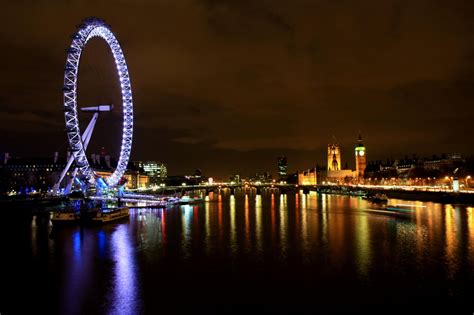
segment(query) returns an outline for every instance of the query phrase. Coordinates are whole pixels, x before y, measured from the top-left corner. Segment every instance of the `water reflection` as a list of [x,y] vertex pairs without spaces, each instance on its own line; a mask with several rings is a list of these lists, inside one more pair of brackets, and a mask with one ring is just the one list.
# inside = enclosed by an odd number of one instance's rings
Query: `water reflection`
[[101,230],[97,232],[97,237],[98,243],[97,241],[98,247],[98,251],[99,257],[103,259],[106,258],[106,235],[105,231]]
[[236,229],[236,211],[235,196],[231,194],[230,199],[230,238],[232,255],[235,256],[236,253],[238,249],[238,247],[236,235],[237,234]]
[[[390,205],[407,211],[373,211],[376,207],[361,199],[342,196],[300,192],[288,194],[244,192],[234,194],[210,194],[203,204],[159,209],[132,209],[129,222],[90,228],[71,227],[49,233],[49,221],[36,218],[26,222],[31,233],[25,240],[31,244],[31,255],[49,269],[58,272],[54,288],[61,288],[47,294],[59,297],[59,312],[70,314],[87,313],[138,313],[147,306],[150,313],[158,312],[162,294],[177,294],[185,283],[195,287],[192,294],[204,299],[206,294],[223,297],[236,295],[244,299],[248,297],[232,286],[248,289],[250,282],[260,281],[257,287],[281,296],[308,294],[323,288],[319,293],[326,294],[337,283],[337,293],[346,298],[372,299],[375,295],[403,300],[407,296],[434,296],[436,288],[447,286],[445,291],[452,295],[462,292],[474,292],[471,281],[474,277],[474,208],[427,203],[390,200]],[[389,283],[382,291],[373,285]],[[344,290],[350,291],[351,295],[344,295]],[[281,283],[278,279],[292,279]]]
[[111,248],[115,262],[113,279],[112,294],[112,299],[110,305],[109,314],[135,314],[139,312],[140,306],[137,278],[137,268],[134,253],[134,247],[132,243],[131,236],[129,231],[127,225],[119,225],[111,237]]
[[[328,202],[328,200],[330,201],[332,197],[333,196],[326,195],[322,195],[318,201],[321,201],[321,205],[319,208],[322,214],[321,219],[322,235],[322,239],[323,243],[327,244],[328,242],[328,216],[327,212],[330,207],[330,202]],[[317,224],[316,222],[315,225]]]
[[287,254],[288,246],[288,210],[286,202],[286,193],[285,195],[281,194],[279,200],[279,215],[280,223],[279,221],[280,229],[279,233],[280,237],[280,244],[281,248],[280,257],[285,258]]
[[167,231],[166,222],[167,222],[166,218],[166,214],[165,214],[163,209],[161,209],[161,229],[162,241],[165,246],[167,242]]
[[255,211],[256,231],[256,244],[258,252],[263,250],[262,245],[262,216],[262,197],[260,194],[256,196],[255,207]]
[[456,210],[450,205],[448,205],[445,210],[445,237],[446,241],[445,248],[445,257],[448,268],[448,278],[453,279],[458,266],[457,265],[458,260],[456,259],[458,244],[458,237],[457,233],[459,228],[457,224],[456,215]]
[[[309,241],[310,235],[309,237],[308,222],[309,218],[308,217],[308,211],[306,211],[306,195],[301,196],[301,209],[298,210],[301,211],[301,238],[302,242],[301,246],[303,250],[305,257],[310,251],[310,245]],[[300,197],[300,193],[296,193],[295,199],[299,202]]]
[[209,253],[211,249],[211,245],[210,240],[211,240],[210,229],[210,208],[211,204],[208,202],[206,202],[205,205],[205,237],[204,244],[206,252]]
[[246,250],[249,250],[250,244],[250,232],[249,213],[250,203],[248,194],[245,194],[244,213],[245,224],[244,222],[245,230],[245,242],[244,246]]
[[469,256],[468,255],[470,265],[474,265],[474,207],[469,207],[466,209],[467,215],[467,221],[468,247],[467,245],[468,250]]
[[275,215],[276,217],[275,210],[275,198],[274,194],[271,194],[271,202],[270,206],[271,218],[271,227],[272,239],[274,239],[275,235],[276,226],[276,222]]
[[[61,302],[61,312],[67,314],[79,314],[84,312],[83,303],[87,298],[87,292],[90,286],[92,275],[91,256],[94,243],[89,239],[89,235],[85,235],[82,230],[83,229],[76,228],[62,232],[60,236],[67,237],[63,245],[67,253],[65,260],[66,268],[64,269],[62,291],[63,295]],[[66,231],[70,233],[65,234]]]
[[182,214],[181,218],[182,224],[182,234],[181,249],[185,258],[188,258],[190,254],[189,250],[191,245],[192,220],[193,216],[194,207],[190,205],[183,205],[179,208],[181,208],[181,212]]
[[357,265],[359,274],[363,278],[368,278],[369,269],[371,258],[370,235],[370,229],[367,215],[363,214],[357,216],[356,225],[355,229],[356,229],[357,251]]

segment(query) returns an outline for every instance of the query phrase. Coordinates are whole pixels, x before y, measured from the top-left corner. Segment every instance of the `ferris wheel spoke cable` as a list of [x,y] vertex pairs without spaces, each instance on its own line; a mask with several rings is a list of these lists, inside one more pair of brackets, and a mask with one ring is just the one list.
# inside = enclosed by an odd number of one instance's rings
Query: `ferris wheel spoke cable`
[[119,157],[116,169],[106,180],[108,186],[116,186],[120,181],[126,170],[130,156],[133,133],[133,105],[132,92],[128,70],[124,55],[119,43],[109,26],[103,20],[96,18],[89,18],[79,25],[77,31],[72,37],[72,41],[70,46],[67,50],[67,56],[64,75],[64,86],[63,90],[64,104],[64,112],[66,127],[66,131],[70,148],[81,179],[90,184],[94,184],[99,177],[91,167],[85,152],[86,146],[80,133],[77,103],[77,89],[78,73],[81,54],[87,43],[92,38],[97,37],[103,39],[111,49],[119,79],[122,99],[123,121],[122,137]]

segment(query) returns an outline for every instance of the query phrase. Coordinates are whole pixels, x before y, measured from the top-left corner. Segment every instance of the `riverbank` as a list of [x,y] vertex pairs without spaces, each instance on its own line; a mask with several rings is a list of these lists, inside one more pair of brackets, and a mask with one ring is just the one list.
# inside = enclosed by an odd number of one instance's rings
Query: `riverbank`
[[466,193],[443,192],[423,191],[390,190],[376,189],[372,189],[369,191],[376,193],[383,193],[387,195],[387,197],[391,198],[422,201],[433,202],[448,204],[453,204],[474,205],[474,194]]
[[453,204],[474,205],[474,194],[459,192],[459,193],[440,191],[428,191],[414,190],[392,189],[363,188],[359,187],[341,186],[317,186],[316,191],[320,193],[324,193],[359,196],[363,192],[371,194],[381,193],[387,195],[388,198],[400,199],[416,201],[434,202],[446,204]]
[[46,198],[39,196],[12,196],[6,197],[2,196],[0,199],[0,211],[12,211],[21,212],[27,214],[36,214],[45,212],[49,212],[50,209],[61,206],[63,203],[68,202],[69,199],[65,197],[52,197]]

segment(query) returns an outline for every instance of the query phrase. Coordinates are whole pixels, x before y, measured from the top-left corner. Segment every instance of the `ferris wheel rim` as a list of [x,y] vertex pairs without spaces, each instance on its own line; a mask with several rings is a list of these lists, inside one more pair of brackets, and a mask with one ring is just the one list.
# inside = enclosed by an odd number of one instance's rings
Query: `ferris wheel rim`
[[123,127],[120,154],[116,169],[107,179],[108,186],[116,186],[126,171],[131,152],[133,133],[133,102],[130,78],[127,65],[120,44],[108,25],[103,20],[96,18],[90,18],[85,20],[78,26],[78,30],[72,37],[72,41],[67,51],[67,56],[64,77],[64,83],[63,94],[65,122],[69,145],[77,167],[83,179],[93,184],[98,176],[91,167],[85,151],[82,137],[80,132],[77,105],[77,83],[79,66],[81,54],[87,43],[91,38],[96,37],[102,38],[107,44],[111,50],[117,70],[121,89],[123,116]]

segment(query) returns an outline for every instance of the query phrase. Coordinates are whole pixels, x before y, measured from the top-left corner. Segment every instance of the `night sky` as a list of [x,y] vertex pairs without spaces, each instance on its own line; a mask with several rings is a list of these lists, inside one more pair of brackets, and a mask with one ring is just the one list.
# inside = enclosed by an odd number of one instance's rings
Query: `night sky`
[[[125,1],[3,1],[0,14],[0,152],[26,156],[46,156],[66,149],[62,103],[63,73],[67,48],[77,25],[86,17],[97,16],[109,23],[122,45],[130,72],[135,106],[135,127],[132,160],[160,160],[167,164],[171,174],[191,173],[199,167],[205,175],[226,177],[234,173],[246,175],[267,170],[276,174],[276,156],[287,155],[290,171],[325,163],[326,146],[334,135],[343,148],[343,163],[353,167],[353,147],[361,130],[370,160],[416,154],[421,156],[444,153],[474,154],[474,1],[379,1],[276,1],[215,0]],[[111,102],[120,107],[119,91],[111,55],[105,43],[92,39],[84,52],[79,75],[79,101],[81,107]],[[120,113],[111,113],[102,117],[93,137],[89,154],[103,145],[114,154],[120,144]]]

